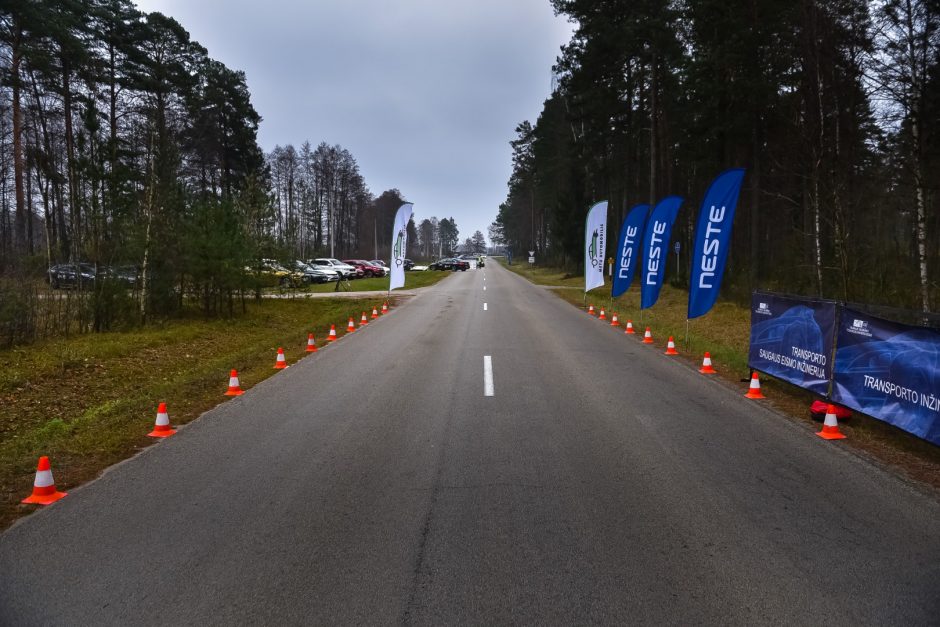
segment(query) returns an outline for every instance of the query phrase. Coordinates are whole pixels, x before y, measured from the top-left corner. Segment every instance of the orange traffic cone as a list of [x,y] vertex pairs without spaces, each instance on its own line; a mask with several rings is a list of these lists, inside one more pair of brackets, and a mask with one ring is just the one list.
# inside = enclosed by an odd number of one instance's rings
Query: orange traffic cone
[[762,393],[760,388],[760,384],[758,374],[755,370],[752,375],[748,392],[745,395],[746,398],[755,399],[764,399],[765,397]]
[[176,433],[176,429],[171,428],[165,402],[161,402],[158,407],[154,429],[153,431],[147,434],[147,436],[161,438],[168,437]]
[[234,368],[230,373],[230,379],[228,389],[224,395],[229,396],[236,396],[244,394],[244,392],[240,387],[237,371]]
[[600,313],[598,317],[599,320],[606,320],[606,316],[605,311],[602,307],[600,310]]
[[838,423],[835,406],[829,403],[824,420],[823,426],[821,431],[816,433],[817,436],[829,440],[840,439],[844,439],[847,437],[839,431]]
[[642,341],[643,343],[650,344],[654,343],[654,342],[650,329],[650,327],[646,327],[645,333],[644,334],[644,338]]
[[617,314],[613,312],[611,321],[610,326],[616,327],[620,326],[620,325]]
[[625,333],[626,334],[635,334],[635,331],[631,320],[628,320],[626,324]]
[[388,313],[389,309],[388,304],[387,302],[384,302],[383,305],[381,312],[383,315],[387,313]]
[[673,336],[669,336],[667,344],[667,348],[664,354],[667,355],[677,355],[679,354],[676,349]]
[[378,318],[379,316],[377,309],[377,308],[374,307],[372,313],[371,318],[374,319]]
[[362,312],[360,324],[360,327],[364,326],[368,324],[368,320],[365,312]]
[[332,342],[337,340],[337,335],[334,324],[331,324],[331,328],[327,339],[328,342]]
[[595,312],[593,304],[590,304],[587,313],[592,316],[596,315],[595,314]]
[[48,505],[58,500],[67,495],[67,493],[57,491],[55,485],[48,456],[39,457],[32,495],[21,501],[22,503]]
[[288,367],[286,361],[284,353],[283,348],[279,347],[277,351],[277,356],[276,361],[274,367],[276,369],[283,369]]
[[715,374],[716,372],[712,366],[711,358],[710,357],[710,353],[706,351],[704,355],[702,366],[699,370],[700,373],[705,374]]
[[308,333],[308,337],[306,349],[306,352],[310,353],[311,352],[317,352],[317,349],[314,336],[312,333]]
[[351,333],[355,331],[356,330],[353,319],[351,316],[348,320],[347,333]]

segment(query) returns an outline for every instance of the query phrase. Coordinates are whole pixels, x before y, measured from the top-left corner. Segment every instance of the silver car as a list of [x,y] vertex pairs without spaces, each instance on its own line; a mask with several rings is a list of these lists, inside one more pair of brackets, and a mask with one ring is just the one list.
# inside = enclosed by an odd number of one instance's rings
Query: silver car
[[344,263],[336,259],[330,258],[319,258],[308,261],[308,264],[317,267],[330,269],[338,272],[341,278],[347,279],[356,278],[356,271],[355,267]]
[[325,266],[320,266],[308,264],[298,260],[295,264],[297,271],[303,274],[304,283],[319,284],[340,280],[340,276],[338,272]]

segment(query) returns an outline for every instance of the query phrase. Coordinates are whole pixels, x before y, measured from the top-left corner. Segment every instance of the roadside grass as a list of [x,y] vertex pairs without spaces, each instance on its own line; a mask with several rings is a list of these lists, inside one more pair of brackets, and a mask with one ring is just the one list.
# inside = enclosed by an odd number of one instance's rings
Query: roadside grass
[[[750,312],[748,307],[720,300],[708,314],[691,321],[686,335],[687,291],[664,285],[655,307],[640,312],[639,290],[634,285],[626,294],[611,301],[609,281],[605,286],[588,292],[586,302],[599,310],[602,306],[607,312],[607,318],[615,311],[622,326],[631,319],[640,340],[646,326],[650,326],[655,342],[651,349],[664,350],[669,335],[674,336],[681,357],[699,366],[706,350],[710,352],[714,367],[722,378],[740,387],[742,395],[746,392],[750,370],[747,364],[750,330]],[[884,422],[854,411],[851,420],[840,422],[840,428],[848,437],[844,444],[864,451],[878,462],[899,468],[910,477],[940,489],[940,448]],[[819,397],[788,383],[761,374],[761,386],[770,404],[807,428],[817,432],[821,426],[810,418],[808,406]],[[532,266],[517,263],[507,268],[536,284],[548,286],[563,299],[580,308],[584,307],[583,276],[568,274],[556,268]]]
[[347,320],[384,301],[374,297],[367,299],[280,299],[249,303],[247,313],[230,320],[183,319],[132,331],[81,335],[0,351],[0,530],[36,507],[19,504],[30,492],[38,456],[50,455],[57,486],[64,491],[96,477],[103,469],[153,443],[146,435],[152,428],[158,402],[166,401],[173,426],[185,424],[228,398],[224,396],[230,369],[237,369],[244,390],[277,372],[273,368],[278,346],[283,347],[289,364],[305,356],[307,333],[314,333],[319,347],[324,345],[331,323],[336,325],[338,334],[343,336]]
[[[405,276],[405,289],[412,289],[430,286],[449,276],[452,272],[438,271],[408,271]],[[389,277],[375,277],[358,279],[350,281],[350,292],[369,291],[387,291],[389,284]],[[306,292],[314,293],[331,292],[336,291],[336,282],[312,285],[296,290],[301,293]],[[341,286],[339,291],[346,292]]]

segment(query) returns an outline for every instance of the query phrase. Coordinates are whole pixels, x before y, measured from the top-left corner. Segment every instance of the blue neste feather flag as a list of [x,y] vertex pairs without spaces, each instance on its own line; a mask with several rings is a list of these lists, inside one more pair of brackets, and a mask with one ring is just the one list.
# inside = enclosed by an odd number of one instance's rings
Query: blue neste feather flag
[[746,170],[738,168],[725,171],[712,182],[703,200],[697,223],[695,242],[692,252],[692,270],[688,308],[688,318],[692,319],[707,313],[715,303],[719,292],[730,244],[730,238],[736,205]]
[[639,261],[641,236],[650,206],[646,204],[640,204],[632,208],[625,219],[620,231],[618,241],[616,270],[614,274],[612,289],[612,297],[616,297],[626,292],[629,288]]
[[658,203],[654,209],[647,224],[643,239],[643,259],[641,267],[641,309],[651,308],[657,300],[660,292],[665,271],[665,265],[671,238],[671,229],[683,200],[680,196],[669,196]]

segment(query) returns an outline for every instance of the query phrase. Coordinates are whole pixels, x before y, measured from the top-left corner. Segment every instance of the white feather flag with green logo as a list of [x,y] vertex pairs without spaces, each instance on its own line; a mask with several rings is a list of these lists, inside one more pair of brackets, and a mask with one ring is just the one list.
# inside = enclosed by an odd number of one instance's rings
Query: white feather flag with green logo
[[412,203],[404,203],[397,211],[393,225],[390,270],[390,282],[389,291],[405,285],[405,273],[404,262],[407,252],[407,226],[411,218],[413,207]]
[[596,204],[589,210],[586,220],[585,243],[585,292],[604,285],[605,247],[606,237],[607,208],[608,204],[606,200]]

